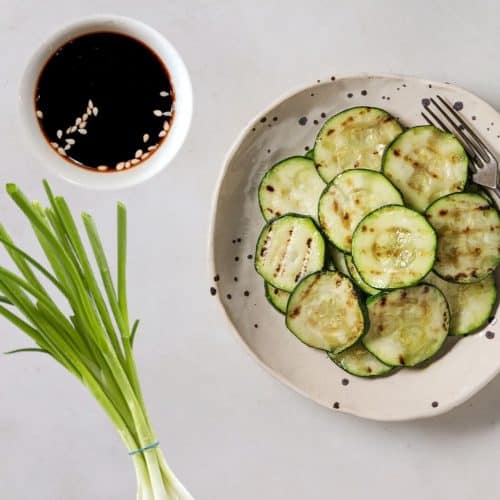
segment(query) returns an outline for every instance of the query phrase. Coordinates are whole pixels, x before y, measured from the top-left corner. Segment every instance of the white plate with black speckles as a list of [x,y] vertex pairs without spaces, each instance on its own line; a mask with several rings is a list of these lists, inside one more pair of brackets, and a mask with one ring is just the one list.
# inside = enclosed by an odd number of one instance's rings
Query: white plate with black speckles
[[478,97],[454,85],[395,75],[367,75],[363,74],[323,80],[292,93],[276,102],[247,126],[238,137],[225,162],[214,200],[210,241],[212,282],[209,286],[214,299],[220,301],[225,314],[245,346],[270,373],[302,394],[333,410],[378,420],[393,421],[429,417],[449,410],[464,402],[500,373],[500,330],[495,318],[481,331],[448,345],[446,354],[435,362],[423,368],[401,370],[388,378],[364,379],[349,375],[333,364],[324,352],[308,348],[286,329],[283,316],[273,309],[265,298],[263,282],[254,270],[253,255],[256,242],[264,223],[257,201],[257,189],[263,174],[278,160],[297,154],[304,154],[313,143],[319,128],[326,118],[348,107],[364,105],[381,107],[400,119],[404,126],[424,124],[420,114],[423,100],[439,93],[453,103],[475,127],[500,158],[500,115],[488,104]]

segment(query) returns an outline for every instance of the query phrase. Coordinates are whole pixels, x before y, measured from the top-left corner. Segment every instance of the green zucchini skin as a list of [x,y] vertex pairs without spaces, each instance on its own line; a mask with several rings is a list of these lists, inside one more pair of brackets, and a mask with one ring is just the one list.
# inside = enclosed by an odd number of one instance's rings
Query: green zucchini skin
[[272,166],[263,177],[260,183],[258,191],[259,206],[264,219],[268,221],[288,213],[295,213],[309,216],[315,219],[317,215],[317,200],[324,188],[325,184],[317,172],[313,160],[300,156],[294,156],[285,159]]
[[343,252],[351,253],[352,235],[357,225],[367,214],[384,205],[403,205],[403,198],[399,192],[388,179],[378,172],[360,168],[347,170],[337,175],[324,189],[319,199],[318,208],[318,220],[321,229],[330,242]]
[[472,182],[470,182],[466,187],[465,191],[469,193],[477,194],[484,197],[489,203],[495,206],[496,206],[496,204],[494,200],[491,196],[487,191],[486,189]]
[[364,282],[375,289],[393,289],[406,287],[418,283],[432,268],[435,261],[437,241],[436,232],[423,215],[408,208],[397,205],[387,205],[368,214],[357,226],[353,236],[352,255],[354,264]]
[[291,292],[302,278],[312,273],[323,269],[325,260],[325,242],[314,221],[309,217],[298,214],[286,214],[267,223],[262,230],[257,242],[254,261],[256,271],[269,283],[273,286],[284,291]]
[[437,256],[434,271],[444,280],[460,283],[469,283],[480,281],[493,272],[500,262],[500,217],[497,208],[489,203],[484,197],[478,194],[466,193],[454,193],[436,200],[427,210],[425,215],[438,234]]
[[377,295],[381,291],[372,287],[365,282],[364,282],[359,273],[359,272],[355,266],[351,255],[345,254],[344,256],[345,260],[345,264],[348,271],[349,275],[355,284],[365,293],[369,295]]
[[320,271],[304,278],[297,286],[291,295],[288,303],[286,315],[286,326],[294,335],[306,345],[336,354],[346,349],[352,345],[364,334],[367,324],[367,319],[363,304],[350,279],[341,273],[333,271]]
[[438,288],[426,283],[381,293],[371,297],[367,301],[367,305],[370,322],[370,328],[361,341],[367,350],[384,363],[391,366],[415,366],[434,356],[442,346],[449,332],[450,316],[449,306],[444,295]]
[[444,295],[448,303],[450,310],[450,324],[449,335],[466,335],[474,332],[480,329],[486,324],[493,313],[497,299],[497,290],[494,276],[490,275],[478,282],[467,284],[462,284],[452,283],[444,280],[434,273],[430,272],[424,281],[438,288]]
[[329,118],[320,130],[317,136],[314,148],[314,160],[319,173],[325,182],[329,182],[342,171],[355,168],[362,168],[380,171],[382,157],[385,147],[404,130],[394,117],[381,108],[359,106],[347,109]]
[[437,199],[450,193],[463,191],[467,181],[469,160],[463,147],[456,137],[430,125],[412,127],[401,134],[387,147],[382,160],[382,171],[401,192],[408,207],[423,213],[429,205]]
[[383,376],[388,374],[395,368],[383,363],[366,349],[359,340],[357,343],[345,350],[337,354],[328,353],[328,357],[339,367],[350,374],[359,377],[374,377]]
[[314,159],[314,148],[311,148],[305,155],[306,158],[310,159]]
[[347,276],[349,276],[349,272],[345,262],[344,255],[340,250],[330,243],[327,243],[327,253],[330,259],[333,264],[333,270],[337,270]]
[[265,293],[266,297],[268,301],[276,310],[282,314],[286,313],[287,304],[290,296],[290,293],[279,289],[264,281]]

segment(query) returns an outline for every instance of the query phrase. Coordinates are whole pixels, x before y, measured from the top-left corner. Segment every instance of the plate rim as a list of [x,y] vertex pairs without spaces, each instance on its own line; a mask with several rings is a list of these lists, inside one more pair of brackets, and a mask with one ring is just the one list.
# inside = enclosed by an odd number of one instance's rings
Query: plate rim
[[[208,259],[209,285],[212,286],[213,279],[216,274],[215,261],[215,223],[218,203],[222,185],[230,163],[252,127],[262,116],[266,116],[271,110],[286,100],[300,93],[339,81],[343,81],[363,78],[370,79],[380,78],[394,80],[415,80],[438,87],[446,87],[466,95],[478,101],[500,117],[500,113],[490,104],[481,97],[466,89],[453,83],[436,81],[416,76],[394,73],[379,73],[358,72],[336,75],[333,81],[331,76],[318,79],[311,83],[305,83],[295,86],[290,90],[281,94],[263,109],[250,118],[240,131],[225,154],[217,177],[210,203],[210,215],[208,237]],[[263,361],[245,340],[232,320],[220,298],[218,293],[216,299],[225,321],[243,349],[253,358],[262,369],[288,388],[309,400],[333,412],[379,422],[402,422],[437,417],[451,411],[464,403],[483,389],[500,373],[500,362],[491,374],[473,387],[451,402],[441,404],[436,408],[432,408],[404,416],[396,416],[392,418],[388,416],[377,417],[372,415],[367,415],[354,409],[335,409],[314,396],[298,387]]]

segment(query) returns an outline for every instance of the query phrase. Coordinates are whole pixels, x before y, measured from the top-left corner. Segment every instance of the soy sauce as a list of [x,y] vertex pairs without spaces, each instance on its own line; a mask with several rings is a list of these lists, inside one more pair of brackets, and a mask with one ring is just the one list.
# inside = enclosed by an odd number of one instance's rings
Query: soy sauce
[[113,171],[127,169],[139,164],[153,153],[170,130],[174,113],[174,92],[168,71],[155,53],[139,41],[126,35],[109,32],[95,32],[72,39],[57,50],[46,63],[38,79],[35,98],[35,107],[40,126],[47,140],[58,153],[75,165],[99,171]]

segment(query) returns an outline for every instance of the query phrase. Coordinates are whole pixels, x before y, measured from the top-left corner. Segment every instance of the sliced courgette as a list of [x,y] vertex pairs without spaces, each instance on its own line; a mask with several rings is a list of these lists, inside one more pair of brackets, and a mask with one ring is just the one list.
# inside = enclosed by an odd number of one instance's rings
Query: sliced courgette
[[374,170],[380,170],[382,156],[386,146],[394,140],[403,130],[395,118],[382,109],[370,107],[354,107],[341,112],[328,119],[321,129],[316,139],[314,150],[314,160],[319,173],[326,182],[330,182],[333,178],[344,170],[356,168],[364,168]]
[[317,213],[317,204],[319,197],[325,186],[316,170],[313,160],[300,156],[296,156],[285,159],[274,165],[264,176],[261,181],[258,194],[261,211],[265,219],[269,220],[288,213],[296,213],[310,216],[316,219]]
[[365,326],[365,317],[354,286],[348,278],[339,272],[323,271],[310,275],[303,279],[295,289],[289,299],[286,316],[286,324],[289,330],[307,345],[335,353],[340,352],[354,344],[364,332]]
[[467,181],[468,171],[468,158],[462,145],[452,134],[444,132],[431,125],[414,127],[407,130],[395,139],[385,152],[382,162],[382,171],[401,191],[407,205],[416,210],[422,212],[435,200],[445,195],[463,190]]
[[481,195],[469,193],[459,193],[446,196],[433,203],[426,212],[426,216],[438,234],[438,242],[436,262],[434,268],[435,272],[447,280],[462,283],[468,283],[481,280],[493,271],[500,262],[500,218],[496,207],[489,204]]
[[495,203],[493,199],[489,193],[485,189],[478,185],[472,182],[466,186],[465,191],[471,193],[478,194],[484,197],[490,204],[495,205]]
[[350,169],[336,176],[326,187],[320,197],[318,207],[318,218],[320,226],[327,238],[337,247],[344,252],[351,253],[352,235],[354,230],[361,219],[374,210],[382,206],[392,204],[403,204],[403,199],[398,191],[387,178],[378,172],[365,169]]
[[330,259],[333,264],[333,269],[329,270],[337,270],[349,277],[349,272],[344,258],[344,254],[333,245],[329,243],[327,246],[327,253]]
[[265,283],[265,291],[266,297],[271,305],[278,311],[285,314],[290,293],[279,289],[266,282]]
[[372,287],[365,282],[361,277],[356,267],[355,266],[351,255],[345,253],[344,257],[346,266],[350,276],[356,285],[364,292],[370,295],[374,295],[380,293],[380,290]]
[[325,257],[325,245],[322,235],[311,218],[295,214],[289,214],[272,220],[264,227],[258,239],[255,257],[255,266],[257,271],[265,280],[275,287],[285,291],[291,292],[302,278],[323,268]]
[[310,149],[305,155],[305,157],[310,159],[314,159],[314,148]]
[[468,284],[464,284],[452,283],[442,279],[434,273],[430,272],[424,281],[433,285],[440,289],[447,301],[450,309],[450,335],[464,335],[470,333],[479,329],[486,324],[491,315],[496,302],[497,291],[494,276],[491,275],[480,281]]
[[430,271],[434,263],[436,252],[436,234],[433,228],[421,214],[402,206],[390,205],[378,209],[366,216],[358,225],[353,235],[352,254],[354,264],[363,280],[373,288],[382,289],[401,288],[417,283]]
[[433,356],[441,347],[449,331],[450,314],[447,302],[441,291],[433,286],[425,283],[413,287],[381,293],[368,299],[367,304],[370,322],[369,330],[362,340],[363,344],[370,352],[384,363],[393,366],[414,366]]
[[337,354],[328,353],[329,358],[338,366],[347,372],[353,375],[363,377],[369,377],[385,375],[391,371],[394,368],[383,363],[379,359],[374,356],[359,341],[351,347]]

